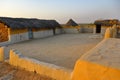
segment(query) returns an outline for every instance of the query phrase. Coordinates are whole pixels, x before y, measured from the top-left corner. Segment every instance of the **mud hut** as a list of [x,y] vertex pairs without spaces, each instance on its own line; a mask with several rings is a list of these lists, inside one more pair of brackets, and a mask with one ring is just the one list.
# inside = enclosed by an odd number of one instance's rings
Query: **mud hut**
[[96,25],[94,29],[94,33],[100,33],[104,34],[106,29],[106,28],[111,27],[115,24],[118,24],[119,20],[115,19],[109,19],[107,20],[97,20],[93,23]]
[[63,27],[64,29],[64,33],[79,33],[80,29],[80,27],[74,20],[70,19]]
[[40,38],[44,37],[51,36],[53,35],[55,31],[52,31],[57,28],[59,29],[61,28],[59,23],[54,20],[43,20],[31,18],[27,19],[28,18],[14,18],[4,17],[0,17],[0,42],[10,41],[12,43],[18,42],[31,39],[36,38]]

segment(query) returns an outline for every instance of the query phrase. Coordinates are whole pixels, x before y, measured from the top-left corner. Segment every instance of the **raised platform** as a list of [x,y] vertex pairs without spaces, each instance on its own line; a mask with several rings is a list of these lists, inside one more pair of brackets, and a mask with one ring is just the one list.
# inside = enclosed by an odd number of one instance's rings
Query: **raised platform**
[[73,74],[73,79],[71,80],[77,80],[75,79],[84,80],[120,80],[120,39],[111,38],[109,39],[105,39],[96,46],[96,47],[92,49],[81,57],[80,58],[76,63]]

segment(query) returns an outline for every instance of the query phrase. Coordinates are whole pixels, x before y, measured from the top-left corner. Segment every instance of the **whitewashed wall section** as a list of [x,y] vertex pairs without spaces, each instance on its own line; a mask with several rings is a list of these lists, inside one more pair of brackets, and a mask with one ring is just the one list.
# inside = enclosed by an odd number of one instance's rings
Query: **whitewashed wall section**
[[81,27],[80,30],[81,33],[93,33],[94,31],[94,27]]
[[101,30],[101,34],[104,35],[107,28],[102,27]]
[[[101,27],[101,33],[100,31],[101,35],[104,35],[107,28],[105,27]],[[96,34],[96,27],[93,28],[93,33]]]
[[21,42],[22,41],[29,40],[28,33],[27,31],[26,33],[16,34],[10,35],[9,38],[9,42],[12,43]]
[[47,30],[43,31],[33,32],[33,38],[42,38],[46,37],[53,36],[53,30]]
[[63,32],[63,30],[61,29],[56,29],[55,32],[55,34],[62,34]]

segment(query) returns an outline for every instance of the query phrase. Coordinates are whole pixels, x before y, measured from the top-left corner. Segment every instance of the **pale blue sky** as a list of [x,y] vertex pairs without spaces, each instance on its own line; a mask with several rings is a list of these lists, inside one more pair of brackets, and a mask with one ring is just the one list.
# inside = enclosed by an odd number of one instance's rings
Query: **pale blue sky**
[[99,19],[108,19],[115,18],[120,19],[120,8],[119,3],[120,5],[120,0],[0,0],[0,16],[17,17],[33,18],[46,19],[55,19],[60,23],[65,23],[71,18],[75,20],[75,21],[79,23],[83,23],[94,22],[94,20]]

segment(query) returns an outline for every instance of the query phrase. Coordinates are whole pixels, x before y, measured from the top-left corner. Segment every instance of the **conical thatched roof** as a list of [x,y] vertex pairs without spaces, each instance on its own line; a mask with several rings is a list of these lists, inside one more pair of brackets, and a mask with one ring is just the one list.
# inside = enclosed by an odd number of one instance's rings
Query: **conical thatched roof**
[[0,22],[4,23],[4,24],[13,29],[24,28],[52,28],[61,27],[59,23],[57,21],[53,20],[42,20],[33,18],[29,19],[25,18],[14,18],[4,17],[0,17]]
[[97,20],[93,23],[97,25],[109,26],[113,26],[115,24],[119,24],[119,20],[115,19],[111,19],[113,20]]
[[78,24],[74,21],[71,19],[66,23],[66,26],[78,26]]

